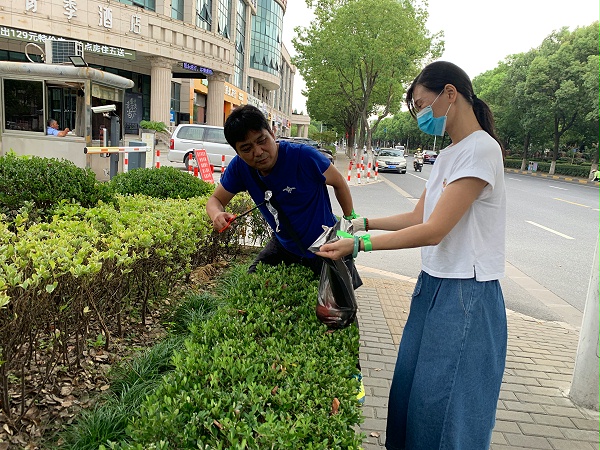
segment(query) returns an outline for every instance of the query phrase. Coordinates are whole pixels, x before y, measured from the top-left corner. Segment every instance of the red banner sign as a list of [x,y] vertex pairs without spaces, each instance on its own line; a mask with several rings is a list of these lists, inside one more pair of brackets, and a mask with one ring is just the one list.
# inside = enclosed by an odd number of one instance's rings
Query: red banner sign
[[198,168],[201,178],[205,182],[214,184],[213,173],[208,157],[204,149],[194,149],[194,155]]

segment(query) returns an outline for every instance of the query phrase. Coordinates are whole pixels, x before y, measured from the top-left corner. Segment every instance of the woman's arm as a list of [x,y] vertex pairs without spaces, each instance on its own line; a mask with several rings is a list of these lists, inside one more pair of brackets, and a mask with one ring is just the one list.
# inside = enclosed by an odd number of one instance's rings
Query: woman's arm
[[[396,231],[371,237],[372,250],[384,250],[410,248],[433,245],[437,245],[452,229],[456,225],[480,194],[487,183],[479,178],[468,177],[457,180],[447,186],[427,222],[422,224],[424,193],[412,213],[403,214],[380,219],[369,219],[369,229],[391,229]],[[338,259],[353,252],[353,239],[342,239],[333,243],[323,245],[318,255],[334,259]],[[415,223],[420,213],[421,223]],[[364,250],[362,242],[359,249]]]

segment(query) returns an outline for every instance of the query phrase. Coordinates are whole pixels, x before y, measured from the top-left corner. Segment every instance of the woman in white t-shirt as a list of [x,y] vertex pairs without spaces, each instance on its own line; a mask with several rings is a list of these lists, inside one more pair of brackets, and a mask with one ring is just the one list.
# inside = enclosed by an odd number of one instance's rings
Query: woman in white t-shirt
[[504,276],[506,199],[505,194],[502,146],[495,134],[493,118],[489,107],[474,94],[471,81],[464,71],[452,63],[437,61],[425,67],[407,91],[407,106],[423,132],[439,136],[448,133],[453,143],[440,151],[420,200],[412,212],[382,218],[353,220],[354,231],[385,230],[390,232],[371,237],[366,235],[323,245],[319,255],[335,259],[360,251],[422,247],[422,268],[413,294],[410,312],[401,340],[389,401],[386,443],[387,450],[432,450],[436,449],[485,450],[489,448],[505,362],[507,342],[506,313],[499,279]]

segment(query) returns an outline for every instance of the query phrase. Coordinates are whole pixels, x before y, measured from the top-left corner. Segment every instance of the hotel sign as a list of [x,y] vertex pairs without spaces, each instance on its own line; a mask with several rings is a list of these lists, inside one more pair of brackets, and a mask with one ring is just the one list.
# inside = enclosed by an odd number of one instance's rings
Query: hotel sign
[[209,68],[204,67],[194,64],[186,62],[182,62],[182,68],[188,70],[200,73],[207,75],[213,75],[213,70]]
[[[37,43],[43,43],[47,40],[61,41],[66,40],[65,38],[52,35],[11,28],[11,27],[0,26],[0,38],[6,38],[21,41]],[[108,56],[131,60],[136,60],[136,55],[135,51],[107,45],[83,42],[84,44],[84,51],[104,56]]]

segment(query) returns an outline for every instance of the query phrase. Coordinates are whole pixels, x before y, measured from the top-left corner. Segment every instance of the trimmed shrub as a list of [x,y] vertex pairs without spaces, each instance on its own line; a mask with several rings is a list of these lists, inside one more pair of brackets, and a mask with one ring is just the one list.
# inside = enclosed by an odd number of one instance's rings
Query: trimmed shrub
[[39,217],[44,220],[51,216],[53,210],[59,203],[70,202],[77,203],[84,207],[94,207],[101,201],[107,203],[115,203],[115,198],[109,185],[97,182],[94,172],[90,169],[83,169],[76,166],[71,161],[52,158],[30,157],[20,157],[10,153],[0,158],[0,213],[6,214],[9,220],[15,216],[19,210],[23,209],[27,210],[30,219],[34,220]]
[[165,199],[172,198],[188,199],[189,198],[210,195],[214,189],[212,185],[201,180],[173,167],[161,167],[149,169],[143,168],[132,170],[126,173],[121,173],[112,178],[110,183],[116,192],[125,195],[130,195],[141,194],[152,197]]
[[[355,432],[354,427],[361,422],[361,412],[356,397],[358,383],[355,378],[358,353],[358,329],[354,326],[331,333],[316,318],[314,311],[317,293],[317,283],[308,269],[301,267],[271,267],[260,265],[255,275],[245,273],[246,267],[238,267],[220,285],[220,294],[228,302],[206,321],[195,321],[183,350],[176,352],[172,361],[174,368],[142,403],[129,425],[126,438],[100,446],[101,449],[183,449],[188,448],[225,449],[359,449],[364,436]],[[335,398],[339,403],[339,409],[332,407]]]
[[[574,177],[588,178],[591,168],[590,164],[567,164],[557,161],[555,168],[555,175],[573,176]],[[521,169],[522,158],[517,159],[515,158],[507,158],[504,162],[504,167],[508,168]],[[548,173],[550,169],[551,163],[543,161],[536,161],[538,165],[537,168],[537,172]],[[526,164],[525,170],[527,170],[527,166]],[[535,162],[535,159],[530,160]]]

